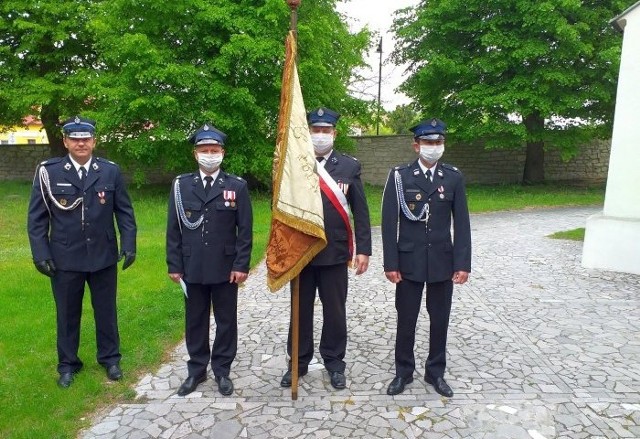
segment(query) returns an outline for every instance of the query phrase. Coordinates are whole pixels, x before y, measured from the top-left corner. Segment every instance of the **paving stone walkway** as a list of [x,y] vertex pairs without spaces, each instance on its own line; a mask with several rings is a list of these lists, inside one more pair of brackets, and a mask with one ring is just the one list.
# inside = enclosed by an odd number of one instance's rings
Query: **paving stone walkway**
[[[271,294],[265,286],[265,265],[258,266],[239,293],[239,351],[231,373],[236,389],[230,398],[220,395],[212,377],[186,398],[174,395],[186,375],[186,351],[183,344],[172,354],[171,361],[136,384],[137,401],[116,406],[97,417],[92,427],[80,436],[84,438],[187,438],[191,439],[272,438],[482,438],[491,439],[640,438],[640,276],[584,269],[580,266],[582,243],[548,238],[547,234],[584,226],[587,217],[600,209],[592,208],[564,208],[472,215],[473,271],[469,283],[455,290],[449,337],[447,378],[456,395],[450,399],[440,397],[422,378],[427,352],[428,320],[424,306],[418,323],[416,355],[420,368],[403,394],[394,397],[386,396],[386,387],[394,376],[393,353],[396,323],[393,286],[382,274],[380,228],[373,229],[374,251],[368,273],[350,279],[348,310],[347,390],[334,391],[320,362],[312,364],[308,375],[301,378],[298,401],[292,401],[289,390],[278,387],[286,365],[285,348],[289,315],[289,291]],[[316,335],[321,330],[316,318]]]

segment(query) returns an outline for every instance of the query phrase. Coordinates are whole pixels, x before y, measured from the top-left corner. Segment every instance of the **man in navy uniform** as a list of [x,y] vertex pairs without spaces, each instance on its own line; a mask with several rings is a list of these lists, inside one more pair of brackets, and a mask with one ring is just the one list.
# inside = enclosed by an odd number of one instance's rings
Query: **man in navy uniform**
[[[397,330],[395,352],[396,376],[387,389],[388,395],[395,395],[404,391],[405,385],[412,382],[415,365],[414,351],[415,331],[423,291],[426,283],[426,306],[430,321],[429,353],[425,369],[425,379],[441,395],[450,397],[454,394],[444,378],[446,363],[446,342],[452,301],[453,285],[465,283],[471,270],[471,249],[470,224],[463,176],[457,168],[439,161],[444,151],[445,125],[440,119],[429,119],[410,129],[414,134],[413,148],[419,157],[412,163],[395,167],[390,173],[384,190],[382,208],[382,234],[385,276],[396,285]],[[453,217],[453,240],[451,232],[451,221]]]
[[[327,245],[299,274],[299,377],[306,375],[314,351],[313,328],[314,303],[317,289],[323,308],[323,323],[319,349],[332,386],[336,389],[345,389],[346,383],[344,359],[347,341],[346,304],[348,285],[348,264],[355,264],[355,274],[359,275],[367,271],[371,249],[371,235],[369,213],[361,178],[361,165],[357,160],[347,155],[335,152],[333,146],[339,114],[327,108],[320,108],[308,113],[308,122],[316,157],[322,195],[324,222]],[[291,387],[291,366],[281,379],[281,387]],[[350,216],[352,216],[355,229],[355,249],[354,247]],[[287,343],[288,354],[291,355],[291,327]]]
[[[177,392],[182,397],[194,391],[198,385],[207,379],[207,367],[210,362],[220,394],[229,395],[233,392],[233,383],[229,376],[231,366],[237,351],[237,301],[238,285],[246,280],[249,271],[252,242],[252,210],[246,181],[239,177],[224,172],[220,168],[225,152],[224,145],[227,136],[210,124],[205,124],[190,137],[189,141],[194,144],[194,157],[199,167],[198,171],[178,176],[173,182],[169,204],[166,243],[167,261],[169,277],[175,282],[184,282],[185,294],[185,322],[186,342],[189,358],[187,364],[188,376]],[[216,327],[215,340],[211,349],[209,344],[210,314],[212,305]]]
[[[66,120],[63,125],[64,142],[68,156],[49,159],[38,166],[34,180],[28,215],[28,232],[33,260],[38,271],[50,277],[57,313],[58,384],[65,388],[71,385],[75,374],[84,366],[78,355],[82,306],[85,283],[89,285],[96,327],[97,360],[106,370],[108,378],[115,381],[123,378],[119,363],[121,358],[116,305],[117,261],[124,256],[123,271],[134,262],[136,251],[136,225],[133,209],[119,167],[112,162],[92,155],[95,145],[95,121],[77,116]],[[120,253],[119,255],[114,222],[115,217],[120,236]]]

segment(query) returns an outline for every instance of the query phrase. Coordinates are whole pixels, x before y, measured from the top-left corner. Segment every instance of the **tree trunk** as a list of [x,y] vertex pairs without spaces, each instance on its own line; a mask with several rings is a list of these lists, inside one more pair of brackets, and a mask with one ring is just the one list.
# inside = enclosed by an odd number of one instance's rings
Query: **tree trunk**
[[59,109],[54,104],[45,104],[42,108],[40,117],[46,132],[49,142],[51,156],[54,157],[64,156],[67,152],[64,146],[61,131],[59,125]]
[[[544,172],[544,140],[528,140],[526,148],[526,156],[523,174],[523,185],[543,183],[545,181]],[[542,132],[544,129],[544,118],[537,112],[525,117],[524,122],[526,128],[530,139],[541,139]]]

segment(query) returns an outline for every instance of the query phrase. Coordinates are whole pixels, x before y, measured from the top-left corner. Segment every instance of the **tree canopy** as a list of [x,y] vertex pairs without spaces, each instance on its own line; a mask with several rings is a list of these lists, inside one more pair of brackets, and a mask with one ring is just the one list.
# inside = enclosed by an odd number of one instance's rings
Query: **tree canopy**
[[[290,10],[284,0],[174,0],[170,2],[151,0],[129,0],[75,1],[41,0],[32,3],[9,0],[2,7],[0,66],[10,66],[10,73],[4,73],[10,84],[0,84],[0,109],[11,108],[14,121],[38,108],[52,107],[56,119],[81,112],[97,119],[101,145],[109,147],[114,157],[173,170],[190,170],[194,163],[186,139],[191,131],[208,121],[228,134],[224,169],[267,183],[270,177],[272,152],[275,142],[285,39],[289,26]],[[306,0],[300,5],[298,24],[299,73],[307,107],[326,106],[355,117],[364,113],[367,104],[349,96],[347,90],[353,68],[363,64],[363,53],[370,43],[368,29],[353,34],[335,8],[337,0]],[[25,41],[34,40],[33,33],[24,27],[41,28],[42,40],[28,48],[28,53],[44,63],[56,61],[55,68],[35,69],[25,63]],[[46,13],[58,9],[57,19]],[[5,41],[17,42],[5,50]],[[3,114],[0,124],[10,121]],[[136,175],[140,182],[145,175]]]
[[41,1],[27,2],[15,0],[3,0],[0,4],[0,125],[19,125],[26,115],[35,115],[41,118],[53,150],[63,150],[60,131],[57,125],[61,115],[70,115],[86,108],[86,88],[84,70],[95,65],[96,55],[93,46],[93,36],[83,27],[90,19],[90,11],[99,2],[90,0],[66,1]]
[[631,4],[630,0],[573,0],[551,1],[515,0],[423,0],[417,8],[401,10],[393,22],[398,44],[393,56],[397,63],[410,63],[410,77],[400,88],[419,105],[425,116],[439,116],[448,123],[452,139],[464,141],[485,140],[487,147],[519,146],[527,143],[527,155],[523,177],[524,182],[540,182],[544,180],[544,148],[559,147],[565,156],[571,156],[587,137],[608,135],[611,127],[620,54],[621,37],[607,22]]

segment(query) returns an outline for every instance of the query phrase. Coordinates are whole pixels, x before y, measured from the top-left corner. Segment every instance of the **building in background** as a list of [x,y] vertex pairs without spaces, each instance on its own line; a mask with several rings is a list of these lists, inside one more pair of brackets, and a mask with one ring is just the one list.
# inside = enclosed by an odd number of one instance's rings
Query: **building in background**
[[48,139],[42,123],[39,119],[33,116],[28,116],[23,119],[23,125],[5,128],[6,127],[0,127],[0,145],[22,145],[39,144],[48,145]]

